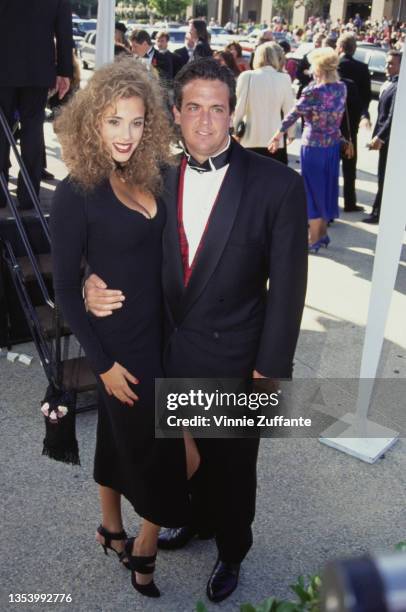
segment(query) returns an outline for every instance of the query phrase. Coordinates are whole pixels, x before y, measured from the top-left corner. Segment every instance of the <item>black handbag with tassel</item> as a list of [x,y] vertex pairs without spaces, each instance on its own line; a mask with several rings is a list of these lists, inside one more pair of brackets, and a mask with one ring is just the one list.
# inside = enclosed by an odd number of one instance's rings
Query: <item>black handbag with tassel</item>
[[[44,399],[41,404],[41,411],[45,420],[45,437],[43,441],[43,448],[42,455],[58,461],[75,465],[80,465],[78,442],[76,436],[76,415],[77,385],[73,379],[75,374],[78,376],[78,372],[72,372],[72,379],[67,383],[63,381],[60,340],[61,336],[61,316],[58,305],[54,306],[55,351],[52,357],[52,369],[48,378],[49,382]],[[80,346],[79,355],[82,351]]]
[[75,411],[76,405],[76,390],[70,390],[58,389],[52,382],[48,387],[43,401],[41,405],[41,411],[44,415],[46,432],[43,442],[43,448],[42,455],[47,456],[55,460],[76,465],[80,465],[79,451],[78,444],[76,437],[76,415]]

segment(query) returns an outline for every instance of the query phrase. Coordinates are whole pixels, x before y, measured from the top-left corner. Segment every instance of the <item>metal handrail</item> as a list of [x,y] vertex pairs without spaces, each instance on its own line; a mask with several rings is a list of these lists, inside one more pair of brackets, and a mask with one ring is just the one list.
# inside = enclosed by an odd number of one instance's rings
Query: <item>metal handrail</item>
[[53,363],[52,354],[46,341],[43,336],[41,326],[36,312],[32,305],[25,286],[24,280],[20,266],[15,255],[12,247],[8,240],[2,240],[6,253],[6,262],[10,270],[20,303],[22,307],[42,364],[49,382],[53,382],[54,380],[59,378],[58,365]]
[[32,185],[30,177],[19,152],[11,129],[1,107],[0,108],[0,124],[7,139],[12,149],[15,156],[25,184],[37,213],[45,235],[51,247],[51,240],[49,228],[40,206],[38,197]]
[[55,308],[54,301],[50,298],[49,293],[38,266],[36,258],[33,252],[25,229],[18,210],[9,193],[6,179],[3,172],[0,172],[0,184],[3,189],[7,202],[13,213],[19,233],[24,245],[27,255],[34,270],[36,278],[45,302],[52,308]]

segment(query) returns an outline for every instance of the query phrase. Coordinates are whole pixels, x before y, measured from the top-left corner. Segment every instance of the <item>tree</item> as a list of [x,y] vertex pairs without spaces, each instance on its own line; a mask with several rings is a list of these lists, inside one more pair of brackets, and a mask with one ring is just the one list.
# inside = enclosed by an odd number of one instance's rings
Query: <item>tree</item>
[[284,17],[289,20],[290,20],[296,0],[273,0],[272,5],[273,10],[273,14],[275,14],[279,16]]
[[149,5],[155,9],[158,14],[163,17],[175,17],[184,13],[187,7],[191,4],[191,0],[150,0]]

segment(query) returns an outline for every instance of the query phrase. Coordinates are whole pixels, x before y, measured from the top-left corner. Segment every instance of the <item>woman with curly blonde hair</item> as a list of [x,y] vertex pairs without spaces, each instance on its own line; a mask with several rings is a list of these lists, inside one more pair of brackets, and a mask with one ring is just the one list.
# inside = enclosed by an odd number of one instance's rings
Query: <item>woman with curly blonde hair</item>
[[[162,301],[161,290],[161,237],[165,219],[165,209],[160,199],[161,181],[160,167],[169,162],[171,135],[159,85],[154,76],[132,58],[125,58],[96,71],[86,87],[77,93],[57,118],[55,126],[69,174],[57,187],[53,203],[51,219],[55,293],[67,321],[80,342],[97,377],[100,397],[94,470],[94,477],[99,486],[102,520],[95,536],[107,555],[107,549],[113,550],[124,565],[130,569],[133,587],[143,595],[156,597],[160,594],[152,578],[156,554],[159,526],[179,527],[187,520],[188,504],[185,450],[182,440],[154,439],[154,379],[163,376],[161,362]],[[98,318],[86,313],[81,293],[80,267],[82,258],[111,287],[119,287],[125,295],[113,316]],[[137,537],[128,539],[123,528],[121,509],[121,495],[128,499],[143,521]]]

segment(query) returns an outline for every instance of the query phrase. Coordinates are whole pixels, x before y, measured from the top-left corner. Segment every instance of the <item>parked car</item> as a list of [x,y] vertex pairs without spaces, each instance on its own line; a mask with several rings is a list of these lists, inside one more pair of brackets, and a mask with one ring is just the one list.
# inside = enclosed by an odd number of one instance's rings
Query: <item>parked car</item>
[[88,32],[96,30],[97,24],[97,19],[87,19],[89,20],[81,19],[72,19],[72,25],[75,29],[78,35],[84,38]]
[[[173,28],[163,29],[169,36],[168,49],[172,52],[184,46],[185,42],[185,35],[189,28],[185,26],[180,26]],[[156,36],[160,30],[155,28],[153,32],[150,32],[151,38],[155,41]]]
[[219,26],[208,27],[208,31],[210,35],[210,45],[212,46],[224,48],[229,42],[235,38],[232,34],[231,34],[225,29]]
[[386,80],[386,57],[387,51],[376,45],[365,43],[358,43],[356,51],[354,55],[355,59],[364,62],[368,67],[371,78],[371,88],[372,92],[375,96],[379,95],[380,89],[382,85]]
[[[255,29],[250,33],[248,35],[244,34],[239,36],[233,35],[229,35],[229,42],[232,40],[237,40],[244,50],[253,52],[252,51],[256,48],[258,41],[262,34],[263,34],[264,30]],[[293,38],[289,33],[285,32],[272,32],[273,40],[278,43],[283,40],[285,40],[290,44],[291,48],[295,48],[296,44]]]
[[83,69],[95,69],[96,41],[96,31],[89,31],[86,35],[80,47],[80,56],[82,63]]

